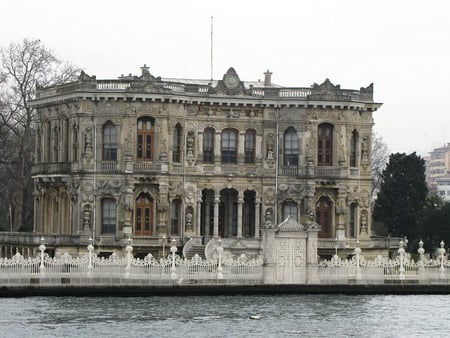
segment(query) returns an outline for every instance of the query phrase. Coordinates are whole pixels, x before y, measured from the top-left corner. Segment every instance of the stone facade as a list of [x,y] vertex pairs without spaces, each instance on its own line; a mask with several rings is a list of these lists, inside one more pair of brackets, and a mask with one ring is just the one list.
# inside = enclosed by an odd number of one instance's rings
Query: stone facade
[[64,246],[74,251],[92,236],[99,253],[122,250],[125,240],[132,236],[135,253],[161,252],[168,240],[175,239],[179,247],[191,240],[189,249],[202,248],[210,239],[221,236],[225,250],[237,253],[244,251],[258,253],[261,249],[260,230],[280,223],[288,216],[302,224],[313,221],[319,224],[319,252],[333,252],[336,240],[351,249],[357,240],[371,242],[371,169],[370,160],[373,114],[382,104],[373,102],[373,85],[357,90],[342,89],[328,80],[307,88],[286,88],[271,83],[271,73],[267,72],[265,82],[242,81],[232,67],[219,80],[183,80],[154,77],[144,65],[140,76],[128,76],[113,80],[99,80],[82,72],[78,81],[59,86],[39,89],[33,104],[37,111],[36,163],[33,169],[35,184],[35,232],[67,238]]

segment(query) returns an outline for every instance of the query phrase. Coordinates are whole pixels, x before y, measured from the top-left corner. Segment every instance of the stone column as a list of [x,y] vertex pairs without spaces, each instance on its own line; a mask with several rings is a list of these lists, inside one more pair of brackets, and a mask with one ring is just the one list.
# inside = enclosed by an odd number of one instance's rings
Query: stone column
[[245,133],[238,133],[238,140],[236,140],[238,143],[238,155],[237,153],[238,164],[244,164],[245,158]]
[[214,163],[216,164],[220,164],[221,160],[221,134],[218,132],[215,133],[214,146]]
[[[197,218],[196,231],[196,235],[199,236],[201,235],[201,213],[202,199],[200,195],[197,199],[197,215],[196,220]],[[207,209],[206,207],[205,211]]]
[[242,237],[242,224],[243,206],[244,202],[243,195],[242,191],[239,191],[238,196],[238,201],[237,220],[237,237]]
[[216,191],[215,193],[214,204],[214,226],[213,235],[214,237],[218,237],[219,235],[219,213],[220,195],[220,191]]

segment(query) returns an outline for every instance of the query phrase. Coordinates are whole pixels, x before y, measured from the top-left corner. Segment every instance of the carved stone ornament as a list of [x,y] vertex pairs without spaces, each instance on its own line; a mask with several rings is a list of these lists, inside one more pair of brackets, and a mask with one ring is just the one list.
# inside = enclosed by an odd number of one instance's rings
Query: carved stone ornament
[[218,84],[212,91],[213,92],[218,94],[235,95],[248,95],[247,90],[244,88],[243,83],[239,78],[239,77],[235,70],[231,67],[223,76],[222,80]]

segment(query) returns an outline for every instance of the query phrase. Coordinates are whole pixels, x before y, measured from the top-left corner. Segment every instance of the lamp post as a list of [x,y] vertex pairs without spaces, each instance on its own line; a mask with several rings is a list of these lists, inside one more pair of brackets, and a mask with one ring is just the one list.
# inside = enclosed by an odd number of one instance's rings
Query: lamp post
[[89,243],[87,248],[88,250],[88,275],[90,275],[92,274],[93,264],[92,259],[93,261],[93,250],[94,252],[93,240],[91,236],[89,239]]
[[356,243],[356,246],[354,252],[355,252],[356,260],[356,280],[361,279],[360,261],[361,248],[359,246],[359,239]]
[[422,239],[421,239],[418,244],[419,244],[419,247],[417,251],[419,255],[418,270],[419,279],[420,279],[424,272],[424,256],[425,250],[423,247],[424,243],[423,243]]
[[172,261],[171,274],[171,278],[172,280],[176,279],[177,275],[176,277],[175,257],[175,253],[177,252],[176,241],[175,239],[172,239],[171,244],[172,244],[170,250],[172,254]]
[[443,240],[441,240],[440,245],[439,254],[440,252],[440,258],[441,262],[440,263],[440,277],[443,278],[444,276],[445,269],[444,266],[444,261],[445,247],[444,249],[445,244]]
[[404,272],[405,272],[403,259],[404,259],[405,250],[404,247],[404,243],[402,239],[399,244],[399,248],[398,251],[400,258],[399,276],[399,280],[403,280],[405,279],[405,275]]
[[126,277],[129,277],[130,273],[132,257],[133,257],[132,254],[133,248],[131,242],[132,244],[131,238],[128,238],[128,243],[125,249],[127,253],[127,260],[126,273]]
[[165,256],[165,247],[166,237],[164,234],[162,237],[162,248],[163,252],[162,255],[164,259]]
[[337,259],[338,253],[338,240],[336,236],[335,241],[335,255]]
[[39,247],[40,253],[40,273],[43,274],[45,273],[44,258],[44,254],[46,249],[44,237],[41,237],[41,243]]
[[222,253],[224,249],[223,248],[221,244],[222,244],[221,240],[219,237],[217,250],[218,254],[218,273],[217,278],[219,279],[223,279],[223,275],[222,260]]

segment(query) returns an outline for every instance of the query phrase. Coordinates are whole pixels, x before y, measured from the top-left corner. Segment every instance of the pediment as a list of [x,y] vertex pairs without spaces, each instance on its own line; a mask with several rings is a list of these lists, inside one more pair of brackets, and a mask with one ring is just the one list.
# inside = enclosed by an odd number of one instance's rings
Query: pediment
[[222,80],[219,80],[217,86],[209,91],[211,94],[228,95],[234,95],[232,96],[241,95],[248,95],[248,91],[245,87],[243,81],[240,80],[239,76],[233,67],[230,67],[227,72],[223,75]]

